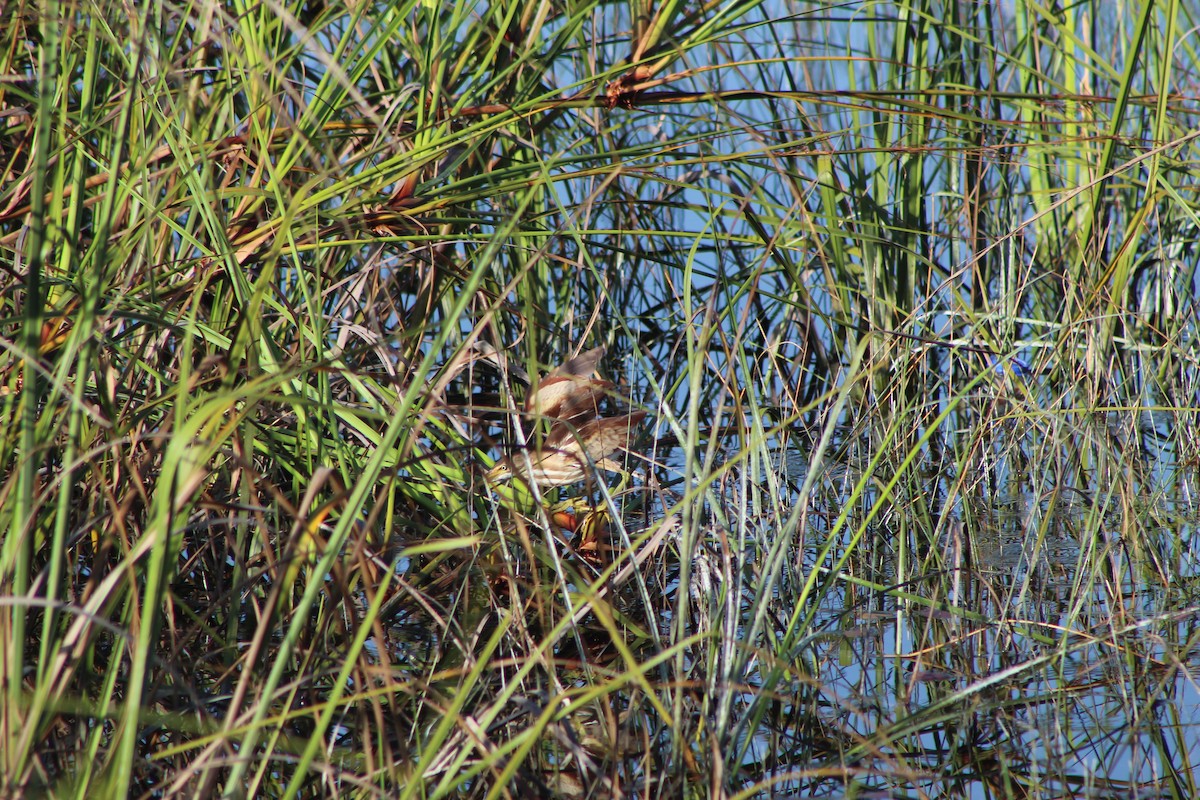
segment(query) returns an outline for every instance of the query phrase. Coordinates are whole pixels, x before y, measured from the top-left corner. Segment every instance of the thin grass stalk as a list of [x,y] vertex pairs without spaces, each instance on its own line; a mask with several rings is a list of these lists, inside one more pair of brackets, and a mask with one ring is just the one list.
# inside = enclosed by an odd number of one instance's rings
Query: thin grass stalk
[[[86,408],[87,375],[101,375],[94,358],[98,348],[95,338],[103,287],[107,287],[109,222],[112,217],[111,194],[98,207],[94,222],[96,237],[91,263],[98,266],[88,275],[75,247],[62,247],[59,263],[59,275],[75,275],[83,293],[79,318],[74,321],[62,352],[57,384],[72,386],[66,441],[62,454],[63,469],[54,517],[54,529],[49,550],[45,596],[48,602],[43,622],[33,707],[49,704],[50,683],[57,678],[48,668],[53,662],[52,653],[62,642],[55,608],[60,597],[66,594],[65,579],[69,529],[72,525],[73,495],[78,466],[77,454],[85,442],[83,436],[85,421],[92,412]],[[65,208],[64,241],[84,241],[85,189],[86,168],[84,158],[72,158],[70,170],[70,194]],[[94,111],[95,94],[99,80],[99,40],[94,31],[88,31],[81,86],[80,115],[88,119]],[[25,737],[25,747],[17,757],[20,764],[25,762],[36,736],[46,723],[38,712],[30,717]],[[124,149],[124,136],[113,139],[109,163],[120,163]],[[122,106],[117,129],[127,130],[130,102]],[[95,424],[106,425],[108,420],[96,419]],[[74,367],[74,380],[67,374]],[[40,195],[35,185],[35,197]]]
[[[39,21],[41,43],[38,52],[39,75],[34,154],[32,229],[23,230],[17,246],[25,255],[21,346],[23,359],[20,407],[20,441],[16,465],[17,485],[8,536],[0,553],[0,583],[13,598],[24,598],[28,592],[31,563],[40,526],[35,523],[37,470],[44,456],[39,438],[39,410],[43,401],[39,359],[42,327],[45,258],[53,244],[53,232],[47,228],[47,179],[57,174],[49,169],[56,141],[52,124],[57,116],[55,98],[58,85],[59,22],[53,2]],[[24,728],[31,721],[24,718],[24,678],[25,672],[26,606],[16,601],[0,611],[0,630],[8,644],[3,657],[5,696],[0,722],[4,753],[4,774],[14,790],[26,772],[28,751],[21,746]]]
[[[182,395],[178,400],[179,423],[175,426],[164,456],[161,476],[171,490],[157,493],[150,511],[145,537],[150,546],[144,571],[145,585],[140,597],[140,606],[130,624],[134,632],[130,658],[129,682],[116,733],[118,762],[109,777],[110,786],[127,786],[131,783],[136,750],[143,730],[144,696],[150,688],[148,677],[162,620],[163,598],[174,575],[187,513],[198,490],[209,477],[208,463],[224,440],[220,433],[223,419],[230,409],[230,400],[223,397],[188,404]],[[187,369],[190,346],[185,339],[181,382],[186,386],[192,377]]]
[[[707,336],[712,333],[705,318],[696,323],[696,317],[702,315],[702,308],[697,307],[693,294],[694,278],[691,272],[695,265],[694,249],[685,267],[682,290],[682,303],[686,349],[687,389],[686,443],[684,447],[684,486],[689,488],[701,482],[703,465],[696,462],[693,456],[698,450],[697,443],[700,421],[701,386],[704,373],[704,354],[707,350]],[[684,639],[691,619],[688,608],[690,593],[690,572],[688,568],[697,543],[702,522],[696,503],[688,503],[682,508],[679,542],[680,559],[679,586],[672,624],[671,639],[678,642]],[[682,685],[676,684],[671,704],[673,737],[671,742],[673,759],[680,760],[687,743],[680,734],[684,729],[682,717],[683,703]],[[684,652],[680,651],[675,659],[674,674],[679,677],[685,674]]]
[[[825,453],[833,437],[834,426],[841,415],[841,410],[853,392],[857,391],[862,359],[869,344],[864,340],[859,346],[854,359],[843,376],[820,440],[810,456],[809,471],[799,493],[799,497],[807,497],[816,481]],[[806,508],[800,503],[789,515],[768,547],[760,572],[762,586],[775,586],[784,566],[784,560],[792,545]],[[746,612],[750,624],[744,628],[747,642],[756,642],[764,631],[769,605],[769,592],[758,592]],[[726,757],[727,769],[740,762],[750,744],[750,738],[741,728],[749,719],[743,718],[732,729],[728,739],[730,745]],[[749,650],[743,650],[736,658],[731,670],[734,675],[744,674],[749,657]],[[730,711],[722,709],[727,718]]]
[[[86,381],[81,377],[89,374],[94,366],[91,356],[96,350],[93,336],[99,295],[94,291],[82,304],[84,312],[77,325],[73,326],[62,353],[56,383],[68,384],[67,371],[74,365],[77,378],[73,383],[66,442],[63,452],[64,471],[60,479],[62,486],[53,515],[54,523],[45,593],[48,603],[43,620],[35,695],[42,696],[49,678],[46,668],[51,664],[51,651],[58,641],[56,604],[64,592],[65,564],[68,528],[71,524],[72,494],[77,454],[81,439]],[[84,237],[82,226],[85,169],[83,159],[71,159],[70,195],[65,208],[64,238],[68,241],[81,241]],[[82,115],[89,116],[92,110],[97,51],[96,37],[89,35],[81,97]],[[59,258],[59,274],[73,274],[75,248],[63,248]],[[101,224],[100,263],[104,263],[102,255],[106,247],[105,225]],[[30,717],[31,728],[40,729],[42,720]],[[28,752],[18,755],[18,762],[25,762]]]

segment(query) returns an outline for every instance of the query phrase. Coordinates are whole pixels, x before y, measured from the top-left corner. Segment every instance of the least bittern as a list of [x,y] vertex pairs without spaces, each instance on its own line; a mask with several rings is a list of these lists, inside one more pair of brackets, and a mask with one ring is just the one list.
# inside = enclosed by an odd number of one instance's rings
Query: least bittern
[[593,378],[598,364],[606,349],[602,346],[581,354],[554,369],[532,387],[525,404],[525,412],[538,419],[576,421],[597,416],[599,412],[599,403],[613,387],[611,383]]
[[643,410],[615,416],[591,419],[576,426],[564,421],[555,422],[541,447],[506,457],[496,464],[487,474],[487,479],[491,484],[517,478],[529,485],[535,484],[540,488],[567,486],[582,481],[590,475],[594,466],[607,471],[621,472],[625,470],[610,457],[623,450],[628,451],[635,428],[647,414]]

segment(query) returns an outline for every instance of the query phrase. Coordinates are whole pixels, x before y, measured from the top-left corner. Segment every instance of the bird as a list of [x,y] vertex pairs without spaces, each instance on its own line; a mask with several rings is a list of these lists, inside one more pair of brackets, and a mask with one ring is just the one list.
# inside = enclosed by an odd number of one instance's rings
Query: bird
[[486,475],[488,482],[494,485],[514,478],[543,489],[572,485],[588,478],[593,466],[607,471],[622,472],[622,467],[610,458],[620,451],[627,450],[635,429],[647,414],[643,411],[636,411],[616,416],[594,418],[577,425],[563,421],[555,422],[540,448],[530,448],[524,453],[513,454],[502,459]]
[[600,346],[578,355],[552,370],[531,389],[524,406],[525,413],[535,420],[546,419],[573,422],[599,415],[599,403],[614,387],[612,383],[594,378],[598,364],[605,352],[605,346]]

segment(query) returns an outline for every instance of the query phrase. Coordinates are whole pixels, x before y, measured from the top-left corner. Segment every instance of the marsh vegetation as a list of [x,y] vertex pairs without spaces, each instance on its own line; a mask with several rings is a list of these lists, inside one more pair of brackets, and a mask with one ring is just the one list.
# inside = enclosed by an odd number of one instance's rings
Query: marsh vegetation
[[[1195,4],[667,2],[119,4],[18,4],[2,34],[0,221],[0,455],[0,794],[64,797],[750,797],[1195,798],[1200,724],[1197,475],[1200,62]],[[557,364],[603,346],[586,412],[565,421],[525,402]],[[622,435],[582,453],[623,461],[564,485],[524,486],[537,454],[607,426]]]

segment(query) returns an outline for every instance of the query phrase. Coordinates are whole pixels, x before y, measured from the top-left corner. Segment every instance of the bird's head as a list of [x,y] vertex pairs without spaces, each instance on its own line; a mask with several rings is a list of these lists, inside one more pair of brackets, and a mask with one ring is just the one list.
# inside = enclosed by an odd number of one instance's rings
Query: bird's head
[[502,483],[513,479],[517,476],[510,458],[506,457],[499,461],[485,474],[485,478],[488,483],[493,485]]

